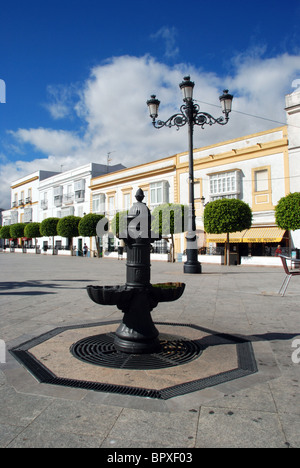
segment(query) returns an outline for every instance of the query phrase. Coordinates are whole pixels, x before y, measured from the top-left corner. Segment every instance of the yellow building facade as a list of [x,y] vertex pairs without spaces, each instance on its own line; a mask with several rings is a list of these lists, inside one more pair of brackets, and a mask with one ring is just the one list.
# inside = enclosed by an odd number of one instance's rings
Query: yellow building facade
[[[251,229],[246,232],[233,234],[230,241],[236,252],[235,261],[240,264],[240,256],[271,256],[276,243],[281,243],[284,249],[288,246],[285,233],[276,226],[274,210],[279,200],[290,192],[290,176],[287,125],[270,130],[250,135],[194,150],[194,183],[196,219],[199,253],[215,253],[218,246],[221,252],[226,236],[210,236],[205,234],[203,226],[203,211],[206,203],[221,198],[238,198],[249,204],[253,213],[253,224]],[[119,211],[125,211],[133,204],[136,191],[139,187],[144,190],[146,203],[150,210],[163,203],[173,203],[188,204],[188,153],[184,152],[158,160],[97,177],[91,180],[91,197],[90,204],[91,212],[103,214],[110,219]],[[185,234],[176,235],[175,250],[178,255],[184,253],[186,247]],[[110,241],[111,247],[119,242],[116,239]]]

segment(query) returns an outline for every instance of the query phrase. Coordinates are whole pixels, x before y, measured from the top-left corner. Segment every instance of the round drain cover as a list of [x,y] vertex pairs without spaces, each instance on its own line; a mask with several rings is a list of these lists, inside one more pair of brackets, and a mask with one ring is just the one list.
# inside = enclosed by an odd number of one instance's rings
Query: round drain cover
[[151,354],[130,354],[119,352],[114,345],[114,339],[115,335],[112,333],[98,335],[84,338],[71,346],[70,350],[74,357],[88,363],[100,366],[113,368],[142,370],[151,369],[158,369],[182,365],[191,361],[199,357],[203,350],[201,346],[195,341],[190,340],[183,337],[165,334],[161,334],[159,338],[161,345],[161,351]]

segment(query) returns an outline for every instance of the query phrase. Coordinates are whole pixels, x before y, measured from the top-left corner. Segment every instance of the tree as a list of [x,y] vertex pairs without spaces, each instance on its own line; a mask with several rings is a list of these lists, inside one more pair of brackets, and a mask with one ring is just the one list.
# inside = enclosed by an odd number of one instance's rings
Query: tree
[[207,204],[204,211],[204,228],[207,233],[219,234],[226,233],[227,237],[225,244],[225,250],[224,263],[229,265],[229,233],[240,231],[250,228],[252,223],[252,211],[248,204],[238,199],[224,199],[214,201]]
[[127,236],[127,220],[128,210],[123,210],[125,211],[121,211],[117,212],[111,220],[105,227],[105,230],[108,230],[108,225],[109,223],[109,230],[108,237],[111,238],[115,236],[119,239],[121,239],[121,246],[125,245],[124,244],[124,240]]
[[294,193],[291,193],[285,197],[281,198],[275,208],[275,217],[277,225],[282,229],[287,230],[292,230],[292,231],[300,229],[300,195],[299,191]]
[[61,236],[62,237],[68,238],[70,241],[71,254],[73,255],[73,238],[78,236],[79,235],[78,228],[79,223],[82,218],[74,216],[67,216],[60,219],[57,225],[57,234]]
[[5,225],[5,226],[0,227],[0,238],[3,239],[9,239],[10,237],[10,227],[9,225]]
[[24,233],[25,237],[31,238],[35,238],[35,247],[37,253],[37,238],[41,237],[40,228],[40,223],[36,222],[31,222],[33,223],[30,223],[25,226]]
[[178,204],[165,203],[156,207],[152,213],[152,231],[156,234],[163,236],[171,235],[171,261],[175,262],[175,257],[174,234],[179,233],[185,232],[187,229],[188,211],[188,207],[184,205]]
[[123,237],[127,232],[127,220],[128,210],[126,211],[121,211],[116,213],[112,219],[110,223],[110,229],[113,234],[118,238]]
[[54,253],[54,237],[57,236],[57,226],[60,219],[58,218],[57,218],[52,217],[44,219],[41,223],[40,228],[40,232],[42,236],[48,237],[52,237],[53,255]]
[[100,256],[100,248],[99,239],[97,233],[97,225],[99,221],[103,218],[104,218],[104,215],[99,215],[94,213],[90,213],[86,215],[80,220],[80,221],[78,225],[78,231],[80,236],[87,237],[94,237],[95,239],[97,251],[98,259]]
[[9,239],[10,237],[10,227],[9,225],[5,225],[0,228],[0,238],[5,239]]
[[24,230],[26,225],[23,223],[15,223],[17,224],[10,225],[10,237],[14,239],[24,237]]

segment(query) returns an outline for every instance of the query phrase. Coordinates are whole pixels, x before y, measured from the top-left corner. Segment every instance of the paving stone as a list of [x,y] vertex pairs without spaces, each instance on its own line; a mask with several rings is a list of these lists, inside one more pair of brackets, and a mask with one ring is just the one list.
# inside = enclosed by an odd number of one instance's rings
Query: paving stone
[[268,412],[234,409],[210,407],[202,407],[200,415],[196,444],[196,448],[287,448],[287,442],[284,434],[277,414]]
[[111,440],[122,439],[126,441],[134,441],[138,444],[146,444],[151,447],[154,444],[158,442],[166,447],[193,447],[195,443],[198,419],[199,415],[197,411],[193,412],[188,411],[170,414],[125,408],[122,412],[120,416],[107,438],[107,443],[111,445]]
[[36,426],[30,427],[22,430],[22,433],[18,434],[7,446],[7,448],[79,448],[99,448],[103,441],[102,437],[82,434],[75,434],[71,432],[65,433],[59,433],[55,430],[50,431],[46,429],[40,430],[35,427]]
[[[6,364],[0,364],[0,447],[106,447],[116,449],[126,447],[176,448],[181,447],[300,447],[300,365],[292,362],[293,340],[300,337],[299,312],[300,287],[296,277],[290,284],[284,298],[277,295],[284,274],[281,268],[204,265],[202,275],[184,275],[182,263],[152,262],[152,282],[186,282],[185,294],[176,303],[160,304],[153,312],[154,321],[194,324],[222,333],[236,334],[252,341],[258,368],[258,373],[219,385],[172,398],[166,401],[41,384],[8,353]],[[115,307],[99,306],[91,302],[85,290],[87,284],[104,285],[125,284],[126,262],[108,259],[89,259],[70,257],[0,254],[0,339],[5,340],[8,349],[40,335],[58,326],[73,325],[111,320],[121,320],[123,314]]]
[[52,404],[45,409],[31,424],[31,430],[37,433],[41,433],[45,430],[54,430],[58,433],[68,434],[69,433],[88,436],[97,436],[105,438],[114,425],[122,410],[123,409],[111,406],[99,405],[95,405],[87,402],[77,401],[55,400]]

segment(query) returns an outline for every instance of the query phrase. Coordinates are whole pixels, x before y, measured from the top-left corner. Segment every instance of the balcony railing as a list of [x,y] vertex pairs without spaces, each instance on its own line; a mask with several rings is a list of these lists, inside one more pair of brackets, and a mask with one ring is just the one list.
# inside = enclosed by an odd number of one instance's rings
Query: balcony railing
[[64,195],[63,196],[63,203],[66,204],[72,204],[74,200],[74,193],[69,193]]
[[75,191],[75,202],[83,202],[85,199],[85,191],[83,190],[77,190],[79,191]]
[[42,200],[41,203],[41,209],[45,210],[48,209],[48,200]]
[[62,197],[63,199],[62,195],[56,195],[58,196],[54,196],[54,206],[56,207],[60,207],[62,204]]

